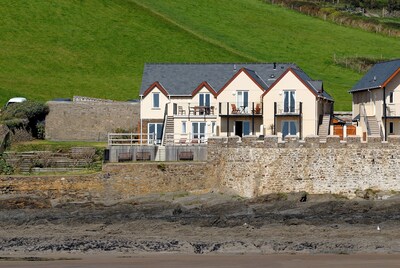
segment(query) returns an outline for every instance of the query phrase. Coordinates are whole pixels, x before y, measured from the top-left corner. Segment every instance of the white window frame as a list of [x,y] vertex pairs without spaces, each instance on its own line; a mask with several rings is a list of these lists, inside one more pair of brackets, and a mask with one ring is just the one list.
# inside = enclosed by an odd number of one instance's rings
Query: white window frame
[[391,91],[389,93],[389,99],[388,103],[391,104],[395,103],[394,102],[394,93],[395,92]]
[[182,134],[186,134],[187,132],[187,122],[186,121],[182,121],[181,124],[181,132]]
[[[236,93],[236,102],[237,108],[238,108],[244,111],[247,107],[248,110],[249,102],[249,91],[247,90],[237,90]],[[245,92],[247,95],[247,101],[246,103]]]
[[[199,93],[199,106],[210,107],[211,105],[211,94],[209,93]],[[201,103],[201,98],[203,98],[203,103]],[[207,105],[207,98],[209,103]]]
[[[206,140],[207,136],[207,123],[203,121],[204,122],[192,122],[191,126],[192,128],[191,138],[194,139],[200,139],[198,140],[202,141]],[[194,132],[194,125],[196,124],[198,128],[198,132]],[[204,125],[204,133],[200,132],[201,129],[200,125]]]
[[[285,136],[290,135],[297,135],[298,131],[298,122],[294,120],[283,120],[281,123],[281,129],[282,137],[284,140]],[[287,123],[288,123],[288,134],[286,135],[284,135],[284,124]],[[295,133],[293,134],[291,130],[291,123],[293,123],[295,128]]]
[[[283,112],[286,113],[295,113],[296,109],[296,92],[295,90],[291,90],[287,89],[289,90],[283,90]],[[286,111],[285,101],[286,94],[286,92],[288,95],[288,106]],[[293,99],[292,101],[291,94],[293,94]],[[291,103],[294,102],[293,104]],[[292,108],[294,109],[291,109]]]
[[[158,92],[153,92],[153,94],[152,105],[154,109],[159,109],[160,107],[160,93]],[[158,104],[156,107],[156,99],[157,97]]]
[[216,121],[212,121],[211,124],[211,132],[215,137],[216,133]]
[[[148,144],[160,144],[161,142],[162,137],[159,139],[157,139],[158,134],[157,127],[157,126],[161,125],[161,133],[163,128],[163,123],[148,123],[148,127],[147,131],[148,135]],[[154,125],[155,132],[153,137],[150,137],[150,125]],[[154,139],[151,139],[152,138]]]

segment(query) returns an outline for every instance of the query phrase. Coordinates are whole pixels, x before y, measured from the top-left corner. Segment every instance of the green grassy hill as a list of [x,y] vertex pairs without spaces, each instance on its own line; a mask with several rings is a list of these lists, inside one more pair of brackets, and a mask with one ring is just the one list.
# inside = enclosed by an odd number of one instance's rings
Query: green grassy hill
[[350,110],[351,97],[346,91],[363,75],[333,64],[333,55],[344,56],[371,56],[389,58],[400,57],[400,40],[340,26],[265,3],[260,0],[212,0],[192,1],[176,0],[172,1],[156,0],[21,0],[17,1],[1,1],[0,9],[0,103],[5,103],[8,98],[16,96],[45,101],[58,97],[70,97],[77,95],[123,100],[137,98],[144,62],[295,62],[313,78],[325,80],[325,89],[336,98],[335,110]]

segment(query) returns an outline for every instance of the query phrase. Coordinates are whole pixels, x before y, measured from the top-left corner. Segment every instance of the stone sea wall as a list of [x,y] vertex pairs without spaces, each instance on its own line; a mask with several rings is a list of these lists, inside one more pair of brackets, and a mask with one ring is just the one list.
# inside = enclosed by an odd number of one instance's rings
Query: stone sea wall
[[304,141],[299,141],[295,136],[288,136],[285,142],[278,142],[277,136],[268,136],[263,140],[259,140],[255,137],[245,137],[240,141],[238,137],[209,139],[208,154],[208,160],[213,169],[219,172],[214,172],[219,182],[219,188],[229,190],[244,197],[252,197],[270,193],[283,192],[294,192],[305,191],[309,193],[319,194],[324,193],[340,194],[350,197],[354,197],[358,191],[367,189],[385,191],[400,191],[400,136],[390,136],[388,142],[381,142],[380,137],[369,137],[368,142],[361,142],[360,137],[350,136],[344,141],[340,141],[338,136],[329,136],[326,142],[321,142],[317,136],[306,137]]
[[251,137],[209,138],[208,143],[208,162],[185,161],[173,162],[153,162],[111,163],[103,165],[103,171],[95,174],[85,175],[57,176],[0,176],[0,193],[8,195],[27,195],[43,197],[60,202],[79,201],[90,201],[109,202],[127,200],[139,195],[173,192],[205,192],[213,190],[235,194],[246,197],[253,197],[271,193],[297,192],[304,191],[314,195],[326,193],[339,194],[349,197],[355,197],[357,193],[364,191],[400,192],[400,136],[390,136],[388,142],[381,142],[380,137],[369,137],[368,142],[361,142],[360,137],[352,136],[341,142],[337,136],[328,136],[326,142],[321,142],[317,136],[306,137],[304,141],[299,141],[296,137],[288,136],[284,142],[279,142],[277,136],[267,136],[262,140]]

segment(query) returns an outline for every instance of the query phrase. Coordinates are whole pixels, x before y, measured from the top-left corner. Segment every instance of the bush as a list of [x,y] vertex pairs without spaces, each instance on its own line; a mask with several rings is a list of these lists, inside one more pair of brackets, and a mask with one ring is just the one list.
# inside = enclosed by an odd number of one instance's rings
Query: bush
[[8,164],[4,158],[2,154],[0,154],[0,174],[10,175],[11,174],[14,172],[13,167]]
[[45,118],[49,111],[48,105],[38,102],[29,100],[21,103],[17,103],[7,106],[1,114],[0,119],[5,124],[12,130],[19,128],[24,128],[31,132],[33,137],[40,138],[44,139],[44,122]]

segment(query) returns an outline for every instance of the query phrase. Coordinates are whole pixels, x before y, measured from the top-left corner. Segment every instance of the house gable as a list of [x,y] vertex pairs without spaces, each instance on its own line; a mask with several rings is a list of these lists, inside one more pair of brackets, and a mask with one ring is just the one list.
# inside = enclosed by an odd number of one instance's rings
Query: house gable
[[142,96],[143,98],[145,97],[152,91],[156,88],[167,97],[168,97],[169,94],[168,93],[164,87],[157,81],[155,82],[144,92]]
[[[308,82],[303,80],[296,71],[291,68],[288,68],[267,90],[263,93],[262,98],[264,98],[264,96],[280,83],[282,79],[284,79],[288,74],[289,73],[293,74],[297,79],[299,81],[316,97],[318,97],[318,92],[317,94],[316,89],[312,88],[312,87]],[[290,89],[290,86],[287,88]]]
[[203,81],[192,93],[192,97],[193,97],[204,88],[206,88],[214,97],[214,99],[217,95],[217,94],[213,88],[205,81]]
[[383,88],[400,72],[400,59],[383,62],[378,63],[371,67],[367,73],[357,82],[349,92],[352,93],[360,91]]
[[386,87],[390,82],[394,80],[395,77],[399,75],[400,77],[400,68],[398,68],[397,71],[394,72],[382,85],[382,87]]
[[261,78],[259,78],[256,73],[245,68],[241,68],[240,70],[236,72],[218,92],[217,96],[219,95],[235,81],[242,73],[246,74],[249,79],[263,92],[267,87],[268,86],[264,83],[263,85],[263,82]]

